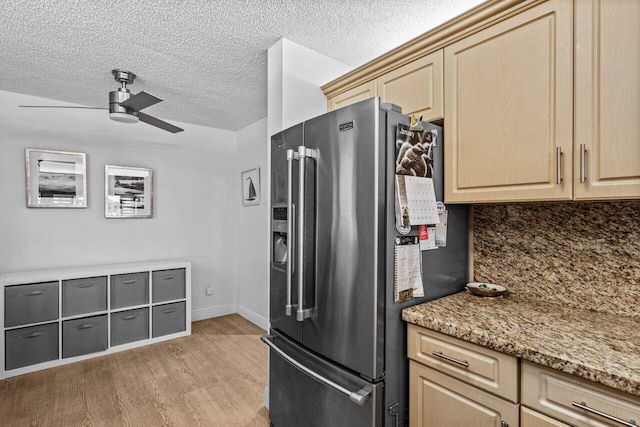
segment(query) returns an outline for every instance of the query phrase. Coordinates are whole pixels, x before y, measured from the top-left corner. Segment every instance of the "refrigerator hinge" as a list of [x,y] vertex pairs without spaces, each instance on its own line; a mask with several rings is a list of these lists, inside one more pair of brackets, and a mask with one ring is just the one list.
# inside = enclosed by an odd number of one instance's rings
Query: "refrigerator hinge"
[[399,404],[400,403],[396,402],[388,408],[389,414],[393,416],[395,420],[394,425],[396,427],[400,427],[406,424],[400,424],[408,420],[406,413],[409,410],[406,408],[402,409],[398,409]]

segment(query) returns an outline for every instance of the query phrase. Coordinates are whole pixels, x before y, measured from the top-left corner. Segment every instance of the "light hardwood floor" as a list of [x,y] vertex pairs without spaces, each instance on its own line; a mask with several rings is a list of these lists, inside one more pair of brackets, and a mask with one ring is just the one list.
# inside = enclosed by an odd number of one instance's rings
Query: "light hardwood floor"
[[269,426],[268,411],[262,406],[267,372],[267,348],[258,338],[264,331],[236,314],[192,323],[192,336],[177,339],[50,369],[0,381],[0,426],[198,426]]

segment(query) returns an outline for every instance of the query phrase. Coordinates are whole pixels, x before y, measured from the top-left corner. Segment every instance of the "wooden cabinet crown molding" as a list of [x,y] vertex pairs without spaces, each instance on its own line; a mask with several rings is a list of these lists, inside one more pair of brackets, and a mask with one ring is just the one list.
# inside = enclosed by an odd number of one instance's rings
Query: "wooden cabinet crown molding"
[[371,61],[332,81],[321,87],[327,98],[331,98],[366,82],[374,79],[394,69],[413,61],[507,18],[546,1],[547,0],[490,0],[472,9],[409,41]]

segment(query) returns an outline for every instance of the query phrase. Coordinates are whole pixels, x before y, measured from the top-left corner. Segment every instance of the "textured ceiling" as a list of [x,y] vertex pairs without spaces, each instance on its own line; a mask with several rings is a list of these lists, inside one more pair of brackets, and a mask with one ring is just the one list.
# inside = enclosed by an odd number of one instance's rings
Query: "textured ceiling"
[[132,0],[114,2],[83,0],[0,0],[0,90],[9,91],[91,106],[108,107],[108,93],[118,87],[111,74],[111,69],[118,68],[134,71],[138,77],[130,88],[133,94],[143,90],[163,98],[164,102],[151,107],[146,112],[162,119],[231,130],[237,130],[267,115],[267,50],[282,37],[355,67],[360,65],[479,4],[482,0]]

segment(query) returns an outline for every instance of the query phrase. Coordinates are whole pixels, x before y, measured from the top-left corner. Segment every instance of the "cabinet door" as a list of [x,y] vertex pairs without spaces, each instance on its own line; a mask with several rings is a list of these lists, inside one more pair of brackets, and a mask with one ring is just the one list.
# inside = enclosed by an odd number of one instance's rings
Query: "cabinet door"
[[329,99],[328,102],[328,110],[332,111],[345,106],[349,105],[377,96],[376,89],[376,84],[375,80],[372,80]]
[[517,427],[519,423],[518,404],[511,403],[418,363],[410,361],[410,417],[409,424],[414,427],[437,427],[441,426],[456,427]]
[[574,161],[575,179],[575,199],[586,199],[640,198],[640,2],[624,0],[582,0],[576,2],[575,97],[576,101],[575,146],[577,153]]
[[521,424],[521,427],[570,427],[569,425],[537,412],[523,406],[521,408],[521,416],[520,420]]
[[440,50],[383,75],[377,79],[377,93],[381,98],[382,102],[389,102],[401,106],[404,114],[421,116],[425,122],[443,119],[443,51]]
[[550,0],[444,48],[445,82],[445,202],[473,202],[551,200],[568,200],[572,198],[572,141],[573,106],[572,31],[573,21],[571,0]]

